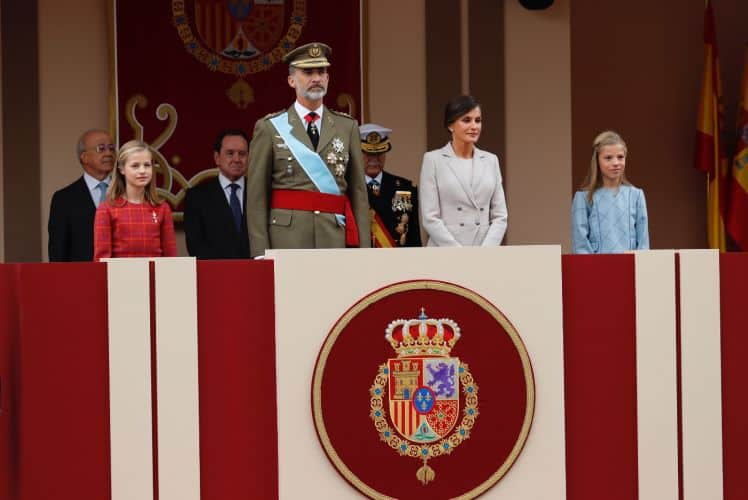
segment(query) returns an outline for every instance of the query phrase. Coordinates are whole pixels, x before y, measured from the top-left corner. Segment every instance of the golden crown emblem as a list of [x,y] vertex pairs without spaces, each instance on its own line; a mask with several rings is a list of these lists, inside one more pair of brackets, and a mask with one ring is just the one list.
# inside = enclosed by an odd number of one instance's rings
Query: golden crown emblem
[[453,320],[444,318],[440,319],[428,318],[423,307],[418,318],[410,319],[398,319],[391,322],[386,329],[385,339],[389,342],[399,357],[428,356],[436,356],[447,357],[461,336],[460,329],[457,323]]

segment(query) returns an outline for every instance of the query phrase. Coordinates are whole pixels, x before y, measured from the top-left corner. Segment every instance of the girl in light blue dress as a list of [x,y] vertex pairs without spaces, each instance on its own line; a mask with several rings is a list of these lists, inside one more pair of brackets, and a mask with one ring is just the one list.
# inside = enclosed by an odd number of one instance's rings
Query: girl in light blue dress
[[612,131],[605,131],[598,135],[593,142],[593,151],[589,173],[579,190],[575,193],[572,205],[572,252],[576,254],[599,254],[620,253],[631,250],[649,249],[648,221],[645,198],[642,190],[630,184],[624,173],[627,153],[627,147],[621,136]]

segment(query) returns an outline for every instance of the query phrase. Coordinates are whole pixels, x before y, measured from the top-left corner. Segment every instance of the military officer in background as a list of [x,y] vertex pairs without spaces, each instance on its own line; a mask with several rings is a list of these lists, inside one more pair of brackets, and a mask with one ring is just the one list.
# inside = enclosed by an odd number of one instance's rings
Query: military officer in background
[[421,247],[421,240],[418,219],[418,206],[417,189],[410,180],[384,172],[387,153],[392,147],[390,140],[391,129],[375,124],[363,124],[360,128],[361,147],[364,157],[364,165],[370,210],[373,247],[398,247],[402,246]]
[[331,48],[324,44],[315,42],[298,47],[285,55],[284,62],[289,64],[288,85],[295,90],[296,100],[287,110],[269,115],[257,121],[250,147],[247,195],[247,216],[251,256],[262,256],[266,249],[370,247],[370,232],[367,195],[357,122],[349,115],[329,109],[322,103],[328,87]]

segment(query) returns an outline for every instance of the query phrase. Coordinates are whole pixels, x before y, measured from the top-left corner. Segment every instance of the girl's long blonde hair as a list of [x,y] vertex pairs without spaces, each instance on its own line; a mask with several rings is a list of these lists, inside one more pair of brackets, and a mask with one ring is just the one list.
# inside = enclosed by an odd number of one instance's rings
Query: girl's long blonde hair
[[[601,148],[605,146],[620,145],[623,147],[625,153],[627,154],[627,147],[625,142],[619,134],[611,130],[607,130],[597,135],[593,142],[592,154],[590,168],[580,188],[583,191],[587,191],[587,199],[589,204],[592,204],[594,192],[603,185],[603,179],[599,172],[598,156]],[[625,185],[631,185],[623,172],[621,179],[621,183]]]
[[[113,175],[111,184],[107,190],[106,197],[107,202],[111,205],[120,205],[124,204],[120,200],[126,193],[126,181],[121,169],[123,169],[129,157],[133,154],[145,151],[149,153],[153,161],[154,154],[152,150],[145,142],[138,140],[131,140],[123,145],[119,150]],[[162,197],[158,194],[155,182],[156,173],[154,164],[153,171],[153,175],[145,190],[145,201],[152,205],[159,205],[163,203]]]

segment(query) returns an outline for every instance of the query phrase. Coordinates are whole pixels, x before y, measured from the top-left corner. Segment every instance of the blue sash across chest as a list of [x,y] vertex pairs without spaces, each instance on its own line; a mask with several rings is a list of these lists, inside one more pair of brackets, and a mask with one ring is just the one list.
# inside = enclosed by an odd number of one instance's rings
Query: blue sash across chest
[[[334,177],[327,166],[318,154],[296,138],[291,132],[291,126],[288,122],[288,111],[269,119],[270,123],[272,124],[295,158],[303,170],[320,192],[328,194],[341,195],[340,189]],[[336,218],[341,226],[345,226],[345,216],[341,214],[335,214]]]

